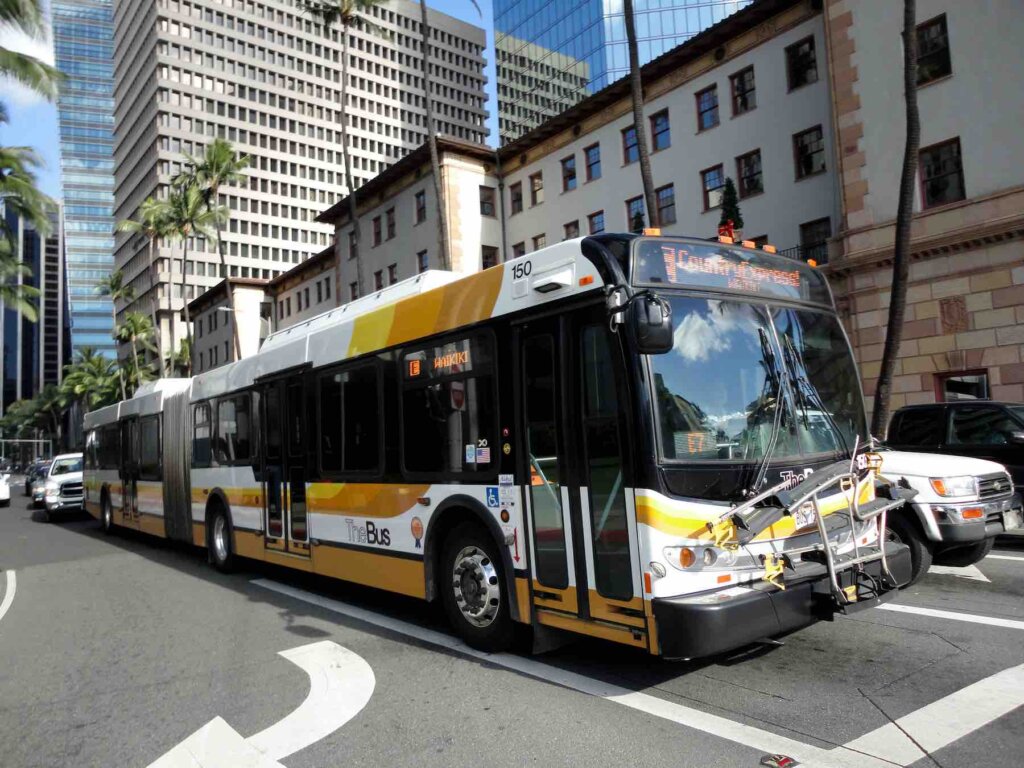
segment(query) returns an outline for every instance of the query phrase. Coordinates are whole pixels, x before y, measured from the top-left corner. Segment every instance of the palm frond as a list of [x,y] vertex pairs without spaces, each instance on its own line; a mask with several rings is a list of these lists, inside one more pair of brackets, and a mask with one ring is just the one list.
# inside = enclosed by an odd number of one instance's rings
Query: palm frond
[[63,75],[54,67],[28,55],[12,51],[6,48],[0,47],[0,74],[18,82],[52,101],[57,96],[59,83],[63,80]]

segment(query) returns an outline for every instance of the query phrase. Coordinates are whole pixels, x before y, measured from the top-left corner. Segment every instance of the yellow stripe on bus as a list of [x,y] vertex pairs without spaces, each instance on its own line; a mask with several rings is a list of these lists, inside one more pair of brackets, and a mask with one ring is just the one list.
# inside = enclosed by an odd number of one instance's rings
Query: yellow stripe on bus
[[398,517],[412,509],[418,502],[419,498],[426,495],[429,485],[408,485],[357,483],[312,483],[307,488],[307,505],[310,512],[329,514],[342,514],[361,517],[384,518]]

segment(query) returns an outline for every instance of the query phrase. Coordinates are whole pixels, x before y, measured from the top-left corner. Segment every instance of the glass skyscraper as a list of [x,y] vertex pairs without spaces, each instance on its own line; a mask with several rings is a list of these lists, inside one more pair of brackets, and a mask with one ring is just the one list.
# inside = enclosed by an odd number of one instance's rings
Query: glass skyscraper
[[[499,131],[502,144],[513,140],[595,92],[628,74],[629,65],[622,0],[494,0],[494,14],[498,93]],[[635,0],[633,5],[641,66],[748,4],[751,0]]]
[[73,352],[87,345],[110,357],[116,357],[116,345],[112,338],[111,300],[97,294],[97,283],[114,269],[113,166],[113,0],[54,0],[52,7],[56,66],[65,76],[58,99],[65,226],[66,276],[71,318],[71,343]]

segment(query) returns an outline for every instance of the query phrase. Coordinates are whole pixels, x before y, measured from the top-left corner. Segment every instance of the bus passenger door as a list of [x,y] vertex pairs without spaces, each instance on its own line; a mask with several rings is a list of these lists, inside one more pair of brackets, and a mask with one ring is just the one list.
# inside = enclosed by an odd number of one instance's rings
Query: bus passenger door
[[626,486],[622,414],[626,404],[619,394],[623,384],[616,349],[617,339],[610,334],[603,306],[568,315],[529,322],[520,328],[519,343],[523,426],[529,482],[527,508],[531,531],[534,607],[546,611],[540,621],[557,624],[560,614],[611,626],[611,634],[634,644],[645,645],[641,633],[645,628],[635,521]]
[[306,422],[304,384],[301,376],[291,379],[281,379],[267,383],[262,392],[261,469],[264,510],[265,545],[267,549],[308,556],[310,551],[306,509],[306,474],[305,470]]
[[122,489],[121,524],[127,527],[138,528],[138,502],[137,489],[139,468],[138,457],[139,450],[138,435],[138,419],[133,417],[120,421],[121,439],[121,451],[120,476]]

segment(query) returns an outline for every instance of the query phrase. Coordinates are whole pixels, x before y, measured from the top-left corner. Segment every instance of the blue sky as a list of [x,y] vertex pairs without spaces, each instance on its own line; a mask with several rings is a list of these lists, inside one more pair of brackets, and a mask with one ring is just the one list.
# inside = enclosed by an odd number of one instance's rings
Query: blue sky
[[[31,146],[36,148],[46,165],[38,171],[39,186],[46,193],[55,198],[60,197],[60,170],[59,143],[56,107],[9,83],[0,80],[0,94],[9,111],[10,123],[0,127],[0,144],[8,146]],[[490,137],[489,142],[494,146],[497,141],[496,77],[493,59],[493,19],[491,1],[480,0],[480,14],[471,0],[435,0],[427,6],[487,30],[487,66],[486,70]],[[20,39],[8,31],[0,29],[0,45],[30,53],[51,62],[53,58],[50,43],[30,42]]]

